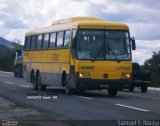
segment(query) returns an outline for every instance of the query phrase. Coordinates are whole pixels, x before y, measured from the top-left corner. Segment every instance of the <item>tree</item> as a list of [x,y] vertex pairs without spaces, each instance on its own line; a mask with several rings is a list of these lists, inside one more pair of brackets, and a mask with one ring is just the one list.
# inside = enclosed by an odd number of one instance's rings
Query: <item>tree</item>
[[152,78],[154,85],[159,86],[160,86],[160,50],[158,53],[154,52],[153,53],[152,57],[149,59],[145,61],[144,65],[144,69],[151,72],[152,74]]
[[0,56],[0,70],[5,71],[12,71],[13,67],[14,59],[12,57],[11,52],[10,50],[7,54],[1,55]]

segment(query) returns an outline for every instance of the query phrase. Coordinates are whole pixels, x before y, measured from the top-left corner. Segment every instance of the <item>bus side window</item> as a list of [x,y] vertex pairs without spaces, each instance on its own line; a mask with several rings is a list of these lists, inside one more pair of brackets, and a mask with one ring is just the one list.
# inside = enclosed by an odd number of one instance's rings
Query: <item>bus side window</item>
[[62,47],[63,45],[63,33],[65,32],[58,32],[57,37],[57,47]]
[[34,50],[36,46],[36,42],[37,38],[36,36],[32,36],[31,39],[31,49]]
[[41,49],[42,47],[43,35],[38,35],[37,42],[37,49]]
[[68,47],[69,45],[70,37],[70,33],[72,32],[68,31],[65,31],[64,40],[64,47]]
[[44,34],[43,47],[43,49],[47,49],[48,48],[49,38],[49,33],[45,34]]
[[51,33],[50,35],[50,39],[49,48],[54,48],[56,45],[56,33]]
[[26,47],[27,50],[29,50],[31,46],[31,38],[32,37],[28,36],[26,42],[27,42]]

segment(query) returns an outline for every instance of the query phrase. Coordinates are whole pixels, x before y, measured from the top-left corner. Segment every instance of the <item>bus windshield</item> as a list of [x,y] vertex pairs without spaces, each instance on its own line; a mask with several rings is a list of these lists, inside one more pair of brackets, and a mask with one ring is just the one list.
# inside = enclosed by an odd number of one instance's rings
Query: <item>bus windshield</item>
[[128,31],[109,30],[79,30],[77,38],[77,55],[78,59],[99,60],[131,60],[131,51],[130,46],[129,35]]

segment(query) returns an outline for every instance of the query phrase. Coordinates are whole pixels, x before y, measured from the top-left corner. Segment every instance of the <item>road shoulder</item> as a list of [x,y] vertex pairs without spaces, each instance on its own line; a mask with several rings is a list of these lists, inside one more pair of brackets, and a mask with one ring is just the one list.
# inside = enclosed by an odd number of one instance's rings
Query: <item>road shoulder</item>
[[53,120],[47,121],[43,120],[43,118],[41,114],[37,111],[33,109],[23,107],[23,106],[16,105],[16,104],[5,99],[1,97],[0,98],[0,126],[43,126],[58,125],[60,124],[62,126],[70,126],[70,125],[64,122],[62,122],[59,120]]
[[160,91],[160,88],[150,87],[148,87],[148,90],[156,91]]

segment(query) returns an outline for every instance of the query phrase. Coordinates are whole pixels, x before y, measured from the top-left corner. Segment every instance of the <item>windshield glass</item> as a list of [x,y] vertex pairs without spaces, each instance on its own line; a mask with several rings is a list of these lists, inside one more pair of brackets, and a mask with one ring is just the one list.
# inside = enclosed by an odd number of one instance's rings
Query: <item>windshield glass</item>
[[130,48],[129,37],[128,32],[122,31],[106,31],[105,34],[106,38],[105,36],[105,41],[108,46],[107,49],[108,49],[108,53],[106,54],[106,58],[109,59],[121,59],[125,60],[125,59],[127,60],[131,58],[130,55]]
[[128,31],[116,31],[94,30],[81,30],[78,32],[77,43],[77,55],[78,59],[82,59],[101,60],[130,60],[131,56],[130,53],[130,47],[129,36]]

